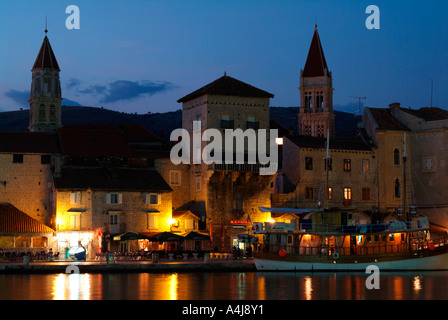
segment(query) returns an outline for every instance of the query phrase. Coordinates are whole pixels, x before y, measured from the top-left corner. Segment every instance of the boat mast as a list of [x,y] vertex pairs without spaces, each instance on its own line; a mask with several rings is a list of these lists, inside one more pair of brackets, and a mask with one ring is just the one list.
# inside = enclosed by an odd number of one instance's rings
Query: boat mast
[[406,132],[404,132],[404,142],[403,161],[403,210],[404,218],[405,222],[408,222],[409,217],[406,208],[407,204],[407,200],[406,181],[406,163],[407,157],[406,155],[407,149]]
[[329,208],[328,207],[329,193],[328,187],[329,171],[329,156],[330,158],[329,151],[329,140],[330,134],[329,129],[327,129],[327,133],[326,152],[325,164],[326,170],[326,179],[324,197],[324,210]]

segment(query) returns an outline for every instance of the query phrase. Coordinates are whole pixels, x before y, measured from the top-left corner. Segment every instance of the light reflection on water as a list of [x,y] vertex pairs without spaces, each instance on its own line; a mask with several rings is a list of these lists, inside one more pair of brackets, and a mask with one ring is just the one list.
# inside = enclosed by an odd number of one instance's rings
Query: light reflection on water
[[356,274],[336,273],[279,273],[259,272],[211,273],[159,273],[101,274],[42,274],[24,275],[16,274],[0,275],[0,300],[163,300],[356,300],[360,299],[373,300],[410,300],[414,299],[427,300],[448,299],[448,272],[398,273],[380,273],[380,290],[368,290],[365,285],[367,275],[360,273]]

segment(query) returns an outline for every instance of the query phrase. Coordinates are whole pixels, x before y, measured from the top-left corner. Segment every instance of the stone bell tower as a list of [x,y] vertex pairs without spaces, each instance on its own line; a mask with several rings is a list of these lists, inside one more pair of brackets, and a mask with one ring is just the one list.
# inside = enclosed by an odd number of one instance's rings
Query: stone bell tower
[[332,75],[328,68],[320,40],[316,25],[305,66],[300,75],[300,88],[299,86],[301,101],[300,99],[299,118],[299,133],[302,135],[307,135],[319,137],[327,137],[327,130],[329,128],[330,138],[334,138],[335,132],[335,127],[334,122],[335,116],[333,112],[333,98]]
[[30,98],[30,119],[29,130],[32,132],[55,132],[61,125],[61,91],[59,75],[60,70],[55,56],[47,36],[47,30],[44,30],[46,34],[39,52],[32,69],[32,80]]

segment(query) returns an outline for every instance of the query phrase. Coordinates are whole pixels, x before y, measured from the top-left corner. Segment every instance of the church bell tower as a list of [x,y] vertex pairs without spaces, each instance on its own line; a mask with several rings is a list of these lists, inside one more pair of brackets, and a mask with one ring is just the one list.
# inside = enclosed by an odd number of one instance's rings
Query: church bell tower
[[32,69],[32,80],[30,98],[30,119],[29,130],[32,132],[55,132],[61,125],[61,91],[59,75],[60,70],[55,56],[47,36],[47,30],[45,30],[45,36],[41,47]]
[[299,120],[299,134],[320,137],[327,137],[327,130],[329,130],[330,138],[334,138],[335,132],[334,120],[335,116],[333,112],[333,98],[332,75],[328,68],[320,40],[316,25],[305,66],[300,75],[300,97]]

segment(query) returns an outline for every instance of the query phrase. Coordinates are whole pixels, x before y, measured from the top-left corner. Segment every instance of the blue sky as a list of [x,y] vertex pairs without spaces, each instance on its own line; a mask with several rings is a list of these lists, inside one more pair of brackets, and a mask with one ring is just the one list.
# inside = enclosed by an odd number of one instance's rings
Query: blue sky
[[[448,2],[442,0],[432,1],[393,1],[253,0],[161,0],[157,1],[91,0],[50,0],[46,1],[2,0],[0,4],[0,43],[0,110],[5,111],[27,108],[31,79],[31,69],[44,37],[45,17],[48,17],[48,36],[61,68],[62,93],[65,101],[85,106],[94,106],[132,113],[162,112],[180,110],[179,98],[220,77],[226,72],[231,76],[274,94],[271,106],[299,106],[299,72],[304,66],[316,21],[329,68],[333,75],[335,109],[350,112],[358,112],[358,100],[351,96],[366,96],[365,106],[386,107],[393,102],[399,102],[405,107],[417,108],[430,106],[431,81],[433,81],[433,105],[448,109],[448,95],[444,92],[448,86],[448,24],[446,20]],[[65,27],[66,7],[73,4],[80,8],[80,30],[69,30]],[[369,30],[365,27],[366,7],[373,4],[380,8],[380,30]]]

